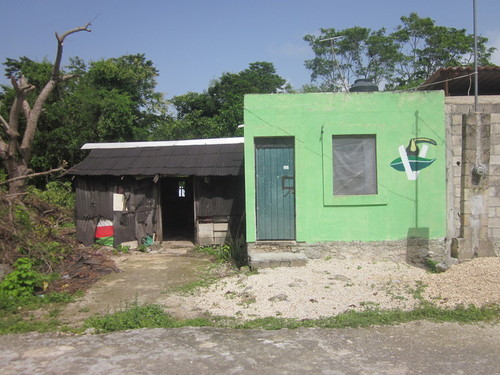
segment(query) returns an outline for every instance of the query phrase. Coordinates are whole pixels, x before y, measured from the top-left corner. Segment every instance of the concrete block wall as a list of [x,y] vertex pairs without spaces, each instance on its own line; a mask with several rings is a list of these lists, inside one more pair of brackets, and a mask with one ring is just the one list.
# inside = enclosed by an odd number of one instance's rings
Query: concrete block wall
[[[461,260],[470,259],[477,256],[500,256],[500,146],[500,96],[487,96],[479,98],[479,105],[478,112],[474,113],[474,97],[446,97],[447,147],[448,220],[447,236],[451,241],[451,254]],[[477,165],[485,165],[486,173],[480,176],[472,172]]]
[[489,197],[488,216],[489,220],[488,235],[492,242],[493,251],[496,256],[500,256],[500,113],[491,114],[490,135],[490,154],[489,177]]
[[218,245],[222,245],[227,241],[230,236],[229,230],[229,226],[228,222],[201,222],[197,221],[197,244],[201,246]]

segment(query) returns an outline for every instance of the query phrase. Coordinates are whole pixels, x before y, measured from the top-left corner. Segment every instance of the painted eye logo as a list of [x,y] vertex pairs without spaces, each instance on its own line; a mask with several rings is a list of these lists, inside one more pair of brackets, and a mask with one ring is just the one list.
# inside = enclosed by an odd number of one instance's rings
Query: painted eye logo
[[[398,149],[400,157],[393,160],[390,164],[390,166],[397,170],[406,172],[408,180],[416,180],[418,177],[419,171],[426,168],[432,164],[436,159],[432,159],[426,158],[429,144],[434,146],[437,145],[436,141],[430,138],[419,137],[421,138],[414,138],[410,139],[408,146],[401,145]],[[422,144],[421,150],[418,145],[418,144]]]

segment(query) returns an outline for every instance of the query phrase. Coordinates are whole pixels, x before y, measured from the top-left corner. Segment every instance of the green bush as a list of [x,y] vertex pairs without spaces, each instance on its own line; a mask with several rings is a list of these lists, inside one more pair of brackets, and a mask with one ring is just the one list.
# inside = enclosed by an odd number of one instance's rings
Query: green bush
[[427,259],[426,260],[426,265],[431,273],[439,273],[438,269],[437,268],[437,264],[438,266],[439,262],[429,258]]
[[46,190],[40,190],[33,186],[29,186],[29,191],[43,201],[50,204],[65,208],[73,208],[75,203],[75,196],[72,191],[72,187],[71,182],[67,182],[53,181],[46,184]]
[[66,254],[69,253],[70,249],[56,241],[47,241],[33,244],[33,249],[38,258],[44,261],[45,263],[56,264],[60,263],[65,257]]
[[5,276],[5,277],[0,284],[0,292],[2,297],[15,298],[20,298],[33,295],[36,287],[40,287],[45,280],[45,276],[33,269],[33,262],[28,258],[18,258],[14,264],[14,271]]
[[74,301],[75,299],[73,295],[67,292],[51,292],[53,293],[46,294],[43,299],[42,301],[48,303],[69,303]]
[[217,261],[222,263],[226,262],[230,262],[234,264],[237,268],[247,265],[247,258],[245,238],[241,237],[235,240],[231,240],[230,242],[223,245],[201,246],[197,246],[197,250],[202,253],[213,256]]
[[246,240],[243,235],[237,238],[232,240],[229,245],[230,247],[231,258],[236,267],[240,268],[248,265],[248,258],[246,244]]
[[40,243],[32,240],[27,240],[23,245],[19,247],[19,253],[27,258],[32,259],[33,265],[37,267],[37,268],[46,272],[52,272],[56,266],[62,262],[70,251],[69,247],[56,241],[42,241],[43,236],[39,236]]
[[121,253],[128,254],[130,251],[130,246],[117,245],[115,248],[115,250],[117,253]]
[[28,231],[32,229],[32,222],[29,211],[26,208],[21,205],[17,205],[15,208],[14,212],[14,216],[16,223],[20,225],[24,230]]
[[231,261],[231,257],[230,246],[226,244],[222,245],[202,246],[197,246],[197,251],[214,257],[217,261],[222,263]]
[[[0,167],[0,182],[4,182],[6,181],[8,177],[4,169]],[[0,185],[0,191],[6,191],[7,189],[7,185]]]

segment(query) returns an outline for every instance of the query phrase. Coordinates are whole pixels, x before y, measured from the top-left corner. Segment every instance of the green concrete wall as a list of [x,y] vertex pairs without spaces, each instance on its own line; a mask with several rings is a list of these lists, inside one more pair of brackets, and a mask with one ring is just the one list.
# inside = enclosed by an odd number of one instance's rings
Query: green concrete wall
[[[376,92],[372,93],[342,93],[249,95],[245,96],[245,174],[247,242],[256,242],[255,203],[255,153],[254,138],[265,136],[295,136],[295,160],[296,240],[307,242],[330,241],[363,241],[400,240],[412,236],[434,239],[445,237],[446,229],[446,178],[444,97],[441,92],[427,92],[405,93]],[[333,196],[332,147],[332,136],[343,134],[375,134],[376,140],[378,194],[374,195],[358,196]],[[391,162],[400,156],[398,149],[401,145],[407,146],[410,139],[420,137],[432,138],[438,145],[428,145],[427,158],[435,158],[434,164],[420,171],[417,180],[408,180],[406,173],[396,170],[390,166]]]

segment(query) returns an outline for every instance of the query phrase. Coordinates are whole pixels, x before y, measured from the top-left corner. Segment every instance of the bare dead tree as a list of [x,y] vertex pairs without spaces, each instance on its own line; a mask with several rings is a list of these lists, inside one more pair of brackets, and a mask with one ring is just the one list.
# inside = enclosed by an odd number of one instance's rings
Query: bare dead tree
[[[34,173],[24,176],[15,177],[2,182],[0,182],[0,185],[9,184],[14,181],[19,180],[23,180],[30,179],[30,178],[42,176],[59,172],[65,172],[66,170],[67,162],[63,161],[61,165],[61,166],[46,171]],[[13,193],[16,194],[18,193]]]
[[[10,79],[15,92],[15,98],[10,111],[8,121],[0,115],[0,122],[2,126],[4,134],[0,134],[0,157],[6,168],[9,179],[9,193],[14,194],[24,191],[27,178],[32,172],[29,167],[32,156],[34,138],[36,133],[39,118],[42,112],[44,105],[56,86],[61,82],[66,81],[76,76],[70,74],[66,75],[60,73],[60,68],[63,52],[63,46],[65,38],[72,34],[83,31],[90,32],[90,22],[84,26],[75,28],[68,31],[61,35],[55,33],[57,41],[57,53],[52,69],[50,78],[36,98],[32,106],[27,102],[27,95],[36,88],[22,75],[18,78],[11,76]],[[21,114],[26,119],[26,123],[25,127],[20,127]],[[22,135],[19,133],[21,128],[25,129]]]

